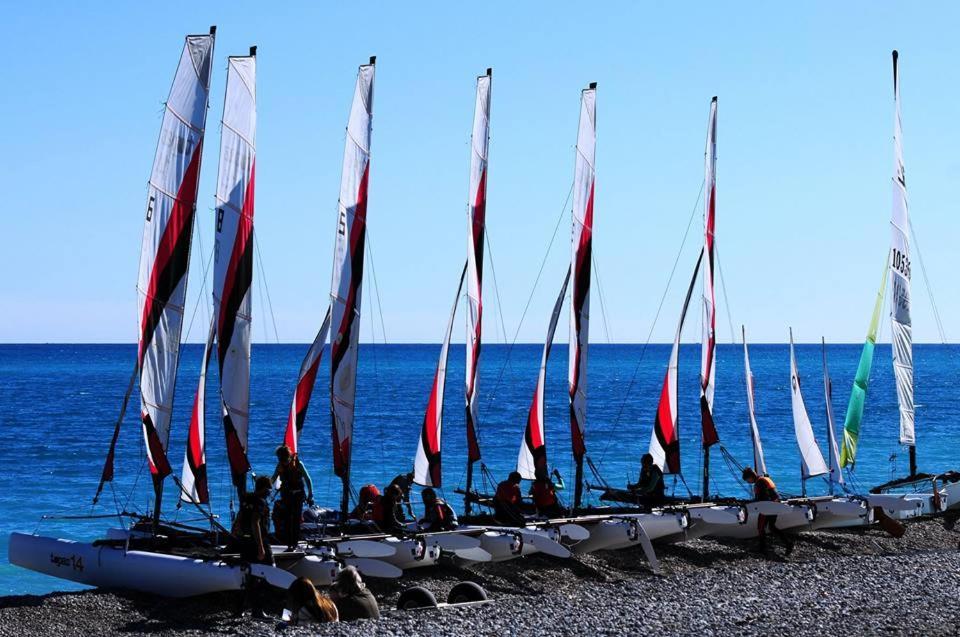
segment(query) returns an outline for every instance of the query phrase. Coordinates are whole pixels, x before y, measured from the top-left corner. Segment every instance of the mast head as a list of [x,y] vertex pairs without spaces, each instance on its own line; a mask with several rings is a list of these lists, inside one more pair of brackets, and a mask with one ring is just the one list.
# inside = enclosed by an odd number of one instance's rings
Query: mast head
[[249,50],[249,56],[251,57],[255,57],[257,53],[257,46],[251,46]]
[[492,77],[492,67],[488,67],[486,71],[486,75],[489,77]]
[[892,57],[895,63],[898,59],[898,50],[894,49],[892,52]]
[[216,34],[217,27],[215,26],[217,25],[211,25],[209,29],[209,35],[213,36],[214,35]]
[[376,56],[370,56],[369,60],[369,64],[371,65],[375,65],[376,61]]
[[590,82],[588,86],[589,89],[596,89],[597,87],[597,82]]
[[713,96],[711,101],[712,103],[716,103],[718,99],[718,97],[717,96]]

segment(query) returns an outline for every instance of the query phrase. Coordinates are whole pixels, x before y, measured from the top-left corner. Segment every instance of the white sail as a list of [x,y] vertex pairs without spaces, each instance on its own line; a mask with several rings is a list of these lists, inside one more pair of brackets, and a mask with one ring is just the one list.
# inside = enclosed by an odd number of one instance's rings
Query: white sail
[[767,475],[767,470],[758,426],[755,414],[755,402],[754,379],[749,359],[748,346],[745,331],[745,326],[742,326],[742,335],[744,354],[744,362],[748,412],[751,429],[751,436],[753,448],[754,469],[759,476]]
[[705,156],[705,201],[704,214],[705,220],[702,306],[703,304],[703,332],[701,341],[700,406],[702,426],[702,443],[705,449],[719,441],[713,417],[713,408],[716,367],[715,363],[716,345],[716,309],[714,283],[715,249],[716,176],[717,142],[717,97],[711,100]]
[[194,401],[188,433],[181,476],[181,500],[201,504],[209,503],[209,493],[205,449],[205,391],[207,371],[214,344],[216,325],[215,316],[211,322],[201,364],[199,379]]
[[419,485],[433,487],[442,487],[442,473],[441,450],[444,396],[448,353],[457,307],[468,265],[465,264],[460,279],[452,310],[448,321],[428,402],[423,421],[415,458],[414,481]]
[[568,269],[560,292],[554,305],[544,345],[540,369],[534,395],[529,409],[527,422],[518,457],[517,470],[524,479],[534,480],[537,467],[547,468],[546,446],[544,424],[545,420],[544,407],[545,403],[544,398],[547,364],[562,306],[570,279],[570,270]]
[[247,453],[249,418],[250,354],[251,339],[256,133],[256,57],[254,46],[248,56],[232,56],[228,58],[228,71],[222,125],[219,172],[216,195],[216,226],[214,256],[214,286],[213,297],[217,327],[217,340],[222,412],[227,452],[234,482],[240,487],[249,468]]
[[466,353],[465,391],[466,405],[466,423],[468,462],[474,462],[481,459],[477,435],[478,419],[478,371],[482,337],[482,286],[485,233],[486,195],[492,79],[492,69],[488,69],[487,74],[477,77],[476,99],[471,140],[470,186],[468,208],[467,284]]
[[828,445],[828,452],[830,455],[830,479],[831,483],[844,484],[844,479],[840,463],[839,449],[835,433],[833,412],[832,405],[832,382],[829,373],[827,362],[825,339],[822,339],[823,373],[827,423]]
[[909,214],[902,149],[902,134],[899,92],[898,53],[893,50],[894,91],[895,109],[894,142],[895,163],[892,181],[891,250],[890,260],[891,288],[892,350],[900,417],[900,443],[906,445],[915,444],[911,307],[911,270],[909,233]]
[[792,411],[796,438],[802,461],[802,477],[806,478],[826,474],[829,470],[825,462],[814,435],[809,417],[802,397],[800,381],[796,359],[792,331],[791,327],[790,332],[790,362]]
[[338,209],[338,217],[331,288],[332,317],[331,354],[331,409],[333,444],[334,470],[346,483],[349,473],[355,401],[362,284],[364,257],[375,65],[372,57],[370,63],[359,68],[346,134]]
[[158,482],[172,471],[167,456],[187,284],[187,276],[200,170],[214,42],[214,28],[210,34],[187,37],[164,110],[159,138],[150,179],[138,277],[138,365],[140,372],[141,418],[149,469]]
[[284,436],[284,443],[291,451],[295,455],[299,454],[299,439],[304,423],[322,358],[322,354],[327,341],[331,319],[331,311],[329,306],[319,330],[301,365]]

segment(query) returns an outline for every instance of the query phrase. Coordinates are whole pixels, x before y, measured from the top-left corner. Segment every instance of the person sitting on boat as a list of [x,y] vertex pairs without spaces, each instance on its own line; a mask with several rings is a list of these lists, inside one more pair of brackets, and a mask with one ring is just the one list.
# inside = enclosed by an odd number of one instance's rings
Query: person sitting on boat
[[[775,484],[771,478],[765,475],[760,477],[752,468],[748,467],[743,470],[742,479],[749,484],[753,485],[755,501],[764,501],[779,502],[781,498]],[[790,555],[794,547],[794,542],[789,536],[776,526],[777,515],[767,516],[758,514],[758,527],[759,547],[762,552],[766,552],[767,548],[766,537],[769,531],[775,535],[784,545],[786,549],[786,555]]]
[[313,487],[311,478],[306,468],[297,456],[284,444],[275,449],[278,462],[272,478],[273,482],[280,478],[280,499],[275,505],[275,526],[278,538],[282,542],[291,550],[295,549],[299,541],[303,507],[305,503],[313,505]]
[[336,606],[340,622],[364,619],[380,619],[379,607],[375,598],[362,581],[360,574],[354,566],[347,566],[338,574],[335,582],[331,588],[331,597]]
[[399,487],[395,485],[391,485],[386,490],[383,496],[379,497],[379,507],[375,507],[373,518],[374,522],[380,530],[386,533],[400,533],[405,530],[403,514],[401,509],[402,493]]
[[376,512],[379,508],[381,495],[377,486],[373,484],[369,484],[360,488],[358,496],[358,502],[356,506],[349,515],[349,519],[367,521],[373,520],[376,516]]
[[518,472],[514,471],[509,474],[508,479],[498,484],[493,501],[495,521],[501,524],[516,526],[522,525],[525,521],[520,508],[522,500],[520,485],[523,476]]
[[313,583],[305,577],[300,577],[292,583],[287,592],[286,609],[290,611],[289,619],[285,617],[290,624],[298,624],[302,622],[313,622],[318,623],[339,622],[339,617],[337,607],[329,597],[318,592]]
[[442,499],[438,497],[434,489],[428,487],[422,490],[421,495],[424,504],[425,516],[419,523],[420,528],[426,531],[448,531],[457,528],[458,524],[457,516],[454,510]]
[[[241,560],[248,563],[274,565],[274,560],[271,547],[268,539],[270,515],[267,499],[272,489],[272,482],[269,477],[262,475],[256,478],[254,491],[242,496],[238,513],[231,532],[232,537],[230,552],[239,552]],[[260,578],[248,577],[238,614],[243,614],[243,609],[249,606],[252,610],[254,617],[265,619],[266,615],[263,610],[264,584]]]
[[553,475],[559,479],[556,485],[550,478],[546,466],[538,466],[535,471],[535,479],[529,491],[538,515],[550,518],[563,517],[566,513],[558,499],[556,491],[565,487],[558,471],[554,469]]
[[665,487],[662,469],[655,463],[652,454],[646,453],[641,457],[641,468],[637,484],[628,484],[628,488],[636,498],[637,503],[641,506],[648,508],[663,506],[665,499]]
[[415,474],[412,472],[397,475],[387,487],[395,485],[401,489],[402,495],[402,505],[411,518],[415,518],[410,498],[411,496],[411,487],[413,486]]

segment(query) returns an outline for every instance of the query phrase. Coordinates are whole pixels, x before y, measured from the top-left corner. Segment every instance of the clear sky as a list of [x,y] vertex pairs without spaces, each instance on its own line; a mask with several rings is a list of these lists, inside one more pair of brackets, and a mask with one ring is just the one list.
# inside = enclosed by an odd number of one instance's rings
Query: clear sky
[[[960,66],[960,8],[950,3],[845,2],[785,3],[300,3],[217,2],[5,4],[1,28],[5,61],[0,67],[0,192],[1,342],[130,342],[136,340],[136,277],[148,178],[164,101],[185,35],[219,25],[208,132],[199,199],[203,255],[195,242],[189,295],[192,314],[209,250],[226,57],[258,44],[258,137],[256,229],[280,341],[311,341],[327,302],[344,129],[357,66],[374,53],[378,59],[368,224],[388,341],[437,342],[441,337],[466,251],[465,216],[474,77],[492,65],[494,73],[487,226],[506,330],[512,339],[572,180],[579,92],[590,80],[599,82],[595,250],[612,342],[645,341],[702,181],[706,121],[710,96],[719,95],[717,241],[729,304],[720,296],[719,337],[731,340],[726,311],[757,342],[784,342],[792,324],[798,341],[860,342],[866,330],[890,233],[893,110],[890,50],[900,49],[905,159],[912,218],[948,337],[956,338],[960,304],[955,276],[958,217]],[[563,220],[518,340],[540,342],[569,256],[569,210]],[[703,228],[698,211],[652,340],[670,341]],[[914,252],[914,328],[917,341],[939,341],[917,256]],[[274,331],[258,289],[254,300],[255,340],[275,340]],[[487,267],[487,340],[503,340],[493,332],[493,273]],[[592,340],[606,341],[594,284]],[[363,339],[384,337],[368,323],[376,305],[366,297]],[[205,331],[199,318],[188,337],[199,341]],[[686,338],[697,338],[696,320]]]

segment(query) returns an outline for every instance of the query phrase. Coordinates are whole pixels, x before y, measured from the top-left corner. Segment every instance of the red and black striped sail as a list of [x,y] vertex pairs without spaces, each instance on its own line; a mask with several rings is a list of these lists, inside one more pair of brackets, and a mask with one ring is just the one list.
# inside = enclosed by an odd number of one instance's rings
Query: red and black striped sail
[[678,407],[678,361],[681,335],[703,256],[703,251],[701,251],[688,287],[670,356],[667,369],[662,386],[649,448],[649,452],[653,457],[656,464],[661,467],[664,473],[675,474],[681,473],[681,464]]
[[534,479],[537,468],[547,468],[545,429],[545,402],[544,397],[547,365],[557,325],[571,275],[569,268],[553,309],[545,341],[537,383],[529,411],[523,439],[518,457],[517,470],[524,479]]
[[587,396],[586,391],[587,357],[589,345],[589,316],[594,205],[596,128],[596,84],[592,84],[582,91],[573,190],[571,267],[573,271],[570,321],[568,377],[571,437],[573,456],[579,460],[586,452],[584,436],[586,423]]
[[306,416],[322,357],[323,350],[327,340],[331,318],[331,313],[329,307],[321,326],[301,365],[285,432],[284,443],[294,454],[299,454],[299,439]]
[[704,212],[705,216],[703,295],[703,326],[700,380],[701,384],[700,401],[702,428],[702,442],[705,449],[719,441],[714,421],[713,411],[716,365],[716,310],[714,280],[715,255],[716,168],[717,100],[715,96],[711,101],[705,157],[705,190],[706,196]]
[[458,286],[454,304],[449,317],[429,398],[422,425],[420,437],[415,458],[414,473],[414,481],[423,486],[442,487],[441,449],[445,382],[449,347],[457,307],[469,264],[465,264]]
[[191,415],[181,479],[181,500],[205,504],[209,503],[209,494],[205,453],[205,393],[206,379],[209,361],[212,356],[216,331],[215,316],[211,323],[204,351],[198,384]]
[[338,209],[338,215],[331,290],[331,409],[334,472],[345,481],[349,475],[355,403],[362,285],[366,228],[367,204],[375,70],[375,59],[371,58],[369,65],[360,65],[347,128]]
[[477,77],[476,99],[471,140],[470,197],[468,205],[467,316],[465,388],[466,402],[466,426],[468,462],[475,462],[481,458],[477,434],[478,412],[477,398],[478,392],[478,374],[482,335],[482,288],[485,227],[487,174],[492,78],[492,69],[488,69],[487,74]]
[[222,125],[219,172],[216,197],[215,224],[214,283],[213,299],[215,312],[221,403],[227,453],[234,482],[240,487],[250,466],[247,457],[247,445],[249,421],[250,352],[251,340],[253,256],[256,134],[256,55],[253,47],[249,55],[228,57],[228,73]]
[[149,468],[158,486],[171,469],[167,455],[187,285],[187,277],[203,146],[214,40],[214,28],[210,34],[187,37],[169,96],[165,104],[159,139],[149,184],[138,279],[138,366],[140,374],[141,418]]

